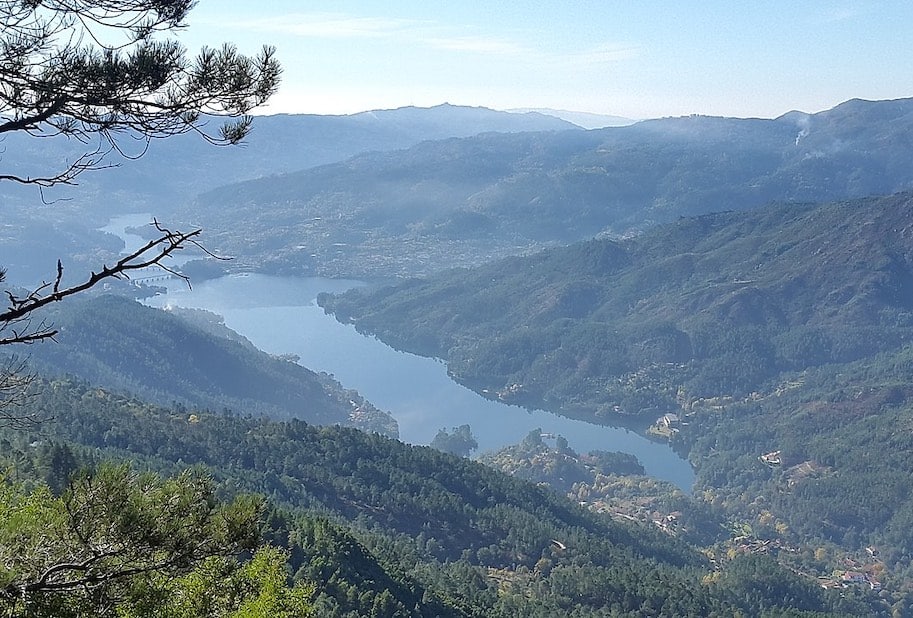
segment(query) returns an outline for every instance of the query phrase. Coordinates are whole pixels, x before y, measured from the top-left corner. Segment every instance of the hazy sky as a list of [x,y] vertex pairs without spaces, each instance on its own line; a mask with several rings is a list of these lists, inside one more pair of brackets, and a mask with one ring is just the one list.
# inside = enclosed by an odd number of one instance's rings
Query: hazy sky
[[793,109],[815,113],[850,98],[883,99],[913,96],[913,0],[767,0],[761,1],[537,0],[382,1],[200,0],[181,38],[190,49],[231,40],[244,52],[254,52],[263,42],[275,45],[284,68],[284,85],[266,113],[288,112],[338,114],[409,105],[430,106],[445,102],[502,109],[545,107],[640,118],[698,113],[715,115],[773,117]]

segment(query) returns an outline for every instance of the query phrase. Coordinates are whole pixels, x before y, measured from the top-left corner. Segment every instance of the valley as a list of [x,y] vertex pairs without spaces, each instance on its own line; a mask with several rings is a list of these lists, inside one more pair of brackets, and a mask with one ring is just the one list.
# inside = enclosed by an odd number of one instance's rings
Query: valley
[[[911,204],[902,146],[910,102],[853,102],[800,119],[815,130],[796,140],[794,114],[771,121],[701,118],[667,119],[596,132],[570,129],[455,137],[371,153],[258,181],[207,190],[168,213],[204,225],[207,250],[234,258],[222,263],[189,251],[166,264],[193,274],[190,289],[181,280],[114,281],[105,289],[35,314],[59,330],[55,342],[31,347],[36,392],[23,411],[38,427],[0,431],[16,481],[63,488],[76,468],[112,459],[171,476],[189,464],[204,470],[227,497],[251,491],[269,500],[262,537],[290,552],[285,564],[326,615],[414,615],[556,615],[561,612],[678,615],[760,615],[793,610],[831,615],[884,615],[909,606],[910,419]],[[119,210],[100,236],[97,216],[81,220],[74,204],[63,243],[76,258],[66,275],[95,260],[108,262],[146,237],[149,217]],[[439,453],[426,446],[465,424],[478,448],[469,460]],[[845,151],[826,152],[826,143],[847,137],[853,124],[877,127]],[[899,146],[889,155],[862,145],[886,140]],[[9,264],[18,269],[17,245],[7,243]],[[42,271],[21,270],[26,286]],[[769,582],[763,594],[749,592],[757,581]]]
[[468,423],[479,444],[480,453],[518,441],[536,426],[545,432],[564,436],[577,448],[585,451],[596,449],[632,453],[643,463],[649,474],[673,483],[688,492],[693,481],[690,465],[661,443],[650,442],[633,431],[566,419],[538,410],[530,410],[485,399],[453,382],[442,363],[391,349],[376,339],[358,334],[353,327],[339,324],[316,305],[317,294],[343,291],[358,284],[352,281],[284,278],[251,275],[230,277],[204,282],[190,291],[178,281],[167,292],[148,301],[157,306],[199,308],[224,316],[226,326],[247,338],[258,347],[275,355],[294,355],[298,363],[313,370],[327,373],[395,417],[400,438],[407,443],[428,445],[440,428]]
[[907,66],[913,5],[900,2],[690,6],[683,3],[253,3],[176,0],[0,1],[0,618],[900,618],[913,615],[913,90]]

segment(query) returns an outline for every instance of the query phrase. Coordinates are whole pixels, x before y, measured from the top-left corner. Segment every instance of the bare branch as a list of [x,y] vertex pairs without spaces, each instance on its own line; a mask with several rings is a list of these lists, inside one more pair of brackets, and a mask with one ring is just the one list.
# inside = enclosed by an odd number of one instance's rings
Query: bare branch
[[30,129],[36,127],[62,111],[66,103],[66,99],[60,97],[47,108],[31,116],[20,117],[0,124],[0,133]]
[[37,393],[34,389],[35,375],[27,371],[26,361],[13,356],[6,359],[0,369],[0,427],[10,427],[14,429],[26,429],[31,428],[46,419],[37,413],[23,410],[27,403],[35,397]]
[[59,185],[74,185],[76,177],[85,171],[105,169],[118,166],[114,164],[105,164],[100,161],[104,156],[98,157],[92,154],[84,154],[66,169],[56,175],[39,177],[20,176],[13,174],[0,174],[0,181],[10,181],[27,185],[35,185],[41,188],[47,188]]
[[29,344],[48,339],[52,339],[57,335],[58,331],[51,329],[39,329],[34,332],[13,330],[13,336],[0,339],[0,345],[17,344]]
[[[183,280],[189,285],[189,278],[162,263],[164,259],[189,245],[197,247],[213,256],[196,240],[203,230],[197,229],[187,232],[173,231],[154,221],[154,225],[161,235],[121,258],[111,267],[104,265],[100,271],[91,273],[82,283],[61,289],[63,274],[63,264],[58,260],[56,275],[52,283],[45,283],[22,297],[7,291],[9,306],[0,316],[0,331],[9,330],[11,335],[0,339],[0,345],[19,343],[30,343],[55,337],[57,331],[43,323],[37,328],[30,328],[29,317],[36,311],[50,304],[87,290],[109,278],[128,278],[131,272],[152,266],[157,266]],[[15,327],[24,324],[22,328]]]

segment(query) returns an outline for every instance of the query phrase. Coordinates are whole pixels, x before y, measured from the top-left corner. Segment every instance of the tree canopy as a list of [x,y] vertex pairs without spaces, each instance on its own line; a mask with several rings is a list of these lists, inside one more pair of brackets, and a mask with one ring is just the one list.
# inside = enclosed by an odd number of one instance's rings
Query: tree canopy
[[114,603],[129,590],[129,580],[151,574],[179,574],[212,556],[229,555],[256,542],[260,501],[241,497],[228,505],[218,503],[209,477],[188,471],[175,479],[163,480],[151,473],[137,474],[125,466],[103,466],[95,472],[76,475],[65,492],[57,499],[44,489],[28,492],[23,488],[0,482],[0,607],[27,608],[93,603],[98,607]]
[[[280,71],[273,47],[266,47],[255,57],[244,56],[228,43],[219,49],[205,48],[192,58],[178,41],[167,38],[166,34],[186,26],[185,19],[195,3],[189,0],[55,0],[43,2],[8,0],[0,3],[0,135],[20,130],[36,137],[62,136],[80,141],[87,149],[76,160],[49,171],[3,170],[0,179],[45,187],[73,181],[81,172],[106,166],[106,156],[113,152],[132,157],[140,155],[151,140],[192,131],[215,143],[238,143],[252,126],[249,111],[265,102],[277,89]],[[230,117],[216,133],[206,128],[209,115]],[[142,145],[137,152],[135,139]]]
[[[194,57],[168,35],[185,26],[192,0],[0,0],[0,139],[16,133],[34,138],[68,140],[81,152],[74,159],[42,162],[46,169],[28,169],[6,151],[0,159],[0,180],[43,188],[76,183],[79,174],[116,165],[119,159],[140,157],[153,140],[193,131],[214,145],[240,142],[252,127],[249,112],[266,101],[278,87],[280,67],[270,46],[254,57],[243,56],[229,43],[218,49],[204,48]],[[308,589],[285,589],[284,555],[264,549],[243,567],[234,560],[239,550],[252,548],[258,539],[259,499],[240,497],[227,504],[217,499],[210,477],[189,471],[167,481],[151,473],[135,473],[127,467],[103,465],[71,477],[58,497],[46,486],[33,487],[11,483],[0,475],[0,614],[46,616],[165,615],[200,615],[194,608],[178,608],[162,590],[182,586],[189,592],[217,565],[225,589],[208,598],[226,600],[206,615],[302,615],[307,609]],[[156,265],[181,248],[198,244],[199,229],[183,232],[154,223],[158,235],[138,249],[84,277],[80,282],[64,284],[61,260],[49,280],[32,290],[6,290],[7,308],[0,308],[0,345],[30,343],[52,338],[57,330],[34,315],[42,307],[87,290],[108,278],[125,278],[136,269]],[[14,360],[0,367],[0,425],[19,427],[34,417],[20,414],[17,406],[28,398],[31,379]],[[224,119],[216,131],[208,127],[214,117]]]
[[[187,15],[196,3],[189,0],[52,0],[48,1],[0,0],[0,138],[13,132],[44,139],[66,139],[79,145],[81,153],[70,161],[46,161],[47,170],[22,169],[10,155],[0,159],[0,180],[46,188],[61,184],[74,184],[81,173],[115,165],[118,157],[135,158],[143,154],[151,141],[193,131],[213,144],[233,144],[242,140],[251,128],[250,111],[263,103],[277,90],[281,69],[271,46],[252,58],[241,54],[229,43],[218,49],[203,47],[195,57],[169,35],[185,27]],[[199,229],[183,233],[155,223],[159,236],[111,266],[104,265],[77,285],[63,286],[63,263],[58,260],[56,273],[37,289],[16,293],[7,290],[8,307],[0,313],[0,345],[52,338],[56,331],[44,323],[32,323],[32,313],[45,305],[91,288],[104,279],[126,277],[131,271],[153,265],[161,266],[164,258],[185,247],[198,244]],[[213,118],[225,119],[216,132],[208,127]],[[0,283],[6,273],[0,268]]]

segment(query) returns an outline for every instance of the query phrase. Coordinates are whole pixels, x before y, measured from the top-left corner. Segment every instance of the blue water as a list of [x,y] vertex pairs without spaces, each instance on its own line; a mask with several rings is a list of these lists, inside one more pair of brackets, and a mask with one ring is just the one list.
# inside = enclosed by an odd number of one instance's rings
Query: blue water
[[[350,325],[340,324],[315,304],[320,292],[339,292],[362,284],[358,281],[249,275],[234,275],[194,284],[192,291],[181,281],[171,281],[167,294],[150,299],[149,304],[163,307],[167,305],[206,309],[224,316],[226,325],[271,354],[297,354],[303,367],[332,374],[345,388],[355,389],[374,405],[394,415],[399,425],[400,439],[413,444],[428,444],[440,429],[469,424],[482,452],[518,443],[533,429],[565,437],[573,449],[581,453],[597,449],[635,454],[650,475],[671,482],[689,492],[695,477],[689,463],[675,454],[669,446],[651,441],[627,429],[597,425],[488,400],[449,379],[444,362],[396,351],[375,338],[361,335]],[[151,223],[150,214],[132,214],[113,218],[103,230],[123,238],[127,251],[142,245],[142,237],[124,233],[124,229]],[[178,265],[182,255],[170,265]]]
[[450,380],[443,362],[397,351],[374,338],[361,335],[350,325],[341,324],[316,305],[316,297],[321,292],[338,292],[360,284],[356,281],[281,277],[252,274],[230,276],[194,284],[192,291],[176,281],[167,294],[154,298],[151,303],[160,306],[170,305],[207,309],[223,316],[228,327],[242,334],[263,350],[275,354],[295,353],[304,367],[332,374],[344,387],[356,390],[378,407],[391,413],[398,420],[401,440],[415,444],[428,444],[440,429],[469,424],[482,452],[520,442],[533,429],[564,436],[574,450],[583,453],[596,449],[632,453],[641,461],[648,474],[674,483],[689,492],[695,476],[689,465],[666,445],[653,442],[629,430],[596,425],[488,400]]

